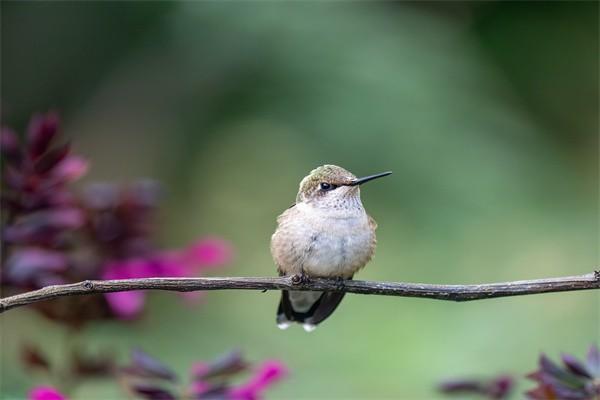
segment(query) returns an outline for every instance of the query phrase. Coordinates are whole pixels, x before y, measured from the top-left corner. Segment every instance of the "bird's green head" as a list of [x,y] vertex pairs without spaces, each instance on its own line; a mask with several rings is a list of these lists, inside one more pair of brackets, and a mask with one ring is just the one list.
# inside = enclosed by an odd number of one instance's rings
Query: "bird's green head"
[[341,167],[333,165],[323,165],[311,171],[300,183],[299,191],[296,200],[297,203],[302,202],[325,206],[338,206],[345,202],[360,202],[360,194],[359,185],[368,181],[391,174],[391,172],[386,172],[361,178],[357,178],[354,174]]

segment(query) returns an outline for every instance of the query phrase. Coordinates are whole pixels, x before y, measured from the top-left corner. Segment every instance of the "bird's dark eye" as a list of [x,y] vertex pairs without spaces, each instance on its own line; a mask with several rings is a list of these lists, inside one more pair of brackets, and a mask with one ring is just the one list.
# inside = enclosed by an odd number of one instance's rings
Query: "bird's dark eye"
[[320,184],[320,189],[324,191],[329,191],[334,189],[338,187],[337,186],[329,183],[323,182],[321,183]]

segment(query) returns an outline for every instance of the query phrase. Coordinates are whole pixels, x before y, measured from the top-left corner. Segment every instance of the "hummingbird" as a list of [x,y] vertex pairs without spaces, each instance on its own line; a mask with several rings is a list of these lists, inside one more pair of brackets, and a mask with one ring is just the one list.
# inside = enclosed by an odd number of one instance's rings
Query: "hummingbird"
[[[277,228],[271,239],[271,252],[280,276],[298,275],[304,279],[317,278],[326,278],[342,280],[351,280],[356,272],[365,266],[373,256],[376,245],[375,231],[377,227],[375,220],[366,213],[360,198],[360,185],[375,179],[390,175],[390,171],[358,178],[346,169],[333,165],[323,165],[313,170],[301,180],[295,203],[277,218]],[[292,291],[283,290],[277,313],[276,321],[279,328],[286,329],[294,322],[301,324],[307,332],[313,331],[318,325],[333,313],[345,295],[345,292]]]

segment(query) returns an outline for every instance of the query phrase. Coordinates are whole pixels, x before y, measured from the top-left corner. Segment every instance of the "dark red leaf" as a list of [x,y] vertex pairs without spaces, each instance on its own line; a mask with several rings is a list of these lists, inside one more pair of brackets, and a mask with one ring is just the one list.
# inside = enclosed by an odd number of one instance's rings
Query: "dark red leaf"
[[514,386],[514,379],[510,376],[502,375],[489,382],[486,386],[486,392],[489,398],[499,400],[507,398],[512,390]]
[[3,236],[4,240],[11,243],[47,244],[53,244],[60,239],[60,234],[80,228],[85,222],[85,213],[80,209],[73,207],[63,208],[49,209],[42,211],[33,212],[19,219],[15,224],[8,226],[4,229]]
[[22,172],[11,166],[7,166],[3,172],[3,180],[6,184],[9,187],[16,190],[20,190],[24,186],[25,178]]
[[23,224],[44,228],[67,229],[76,229],[82,226],[85,221],[85,213],[80,209],[73,207],[68,207],[64,208],[59,208],[36,212],[29,215],[23,219]]
[[2,156],[11,162],[16,164],[20,162],[22,155],[19,141],[17,136],[11,129],[7,128],[3,128],[0,132],[0,149]]
[[218,378],[224,378],[235,374],[245,370],[248,368],[248,363],[244,361],[240,351],[235,350],[229,353],[228,353],[209,363],[200,363],[195,365],[193,369],[193,375],[194,379],[207,380]]
[[539,362],[540,370],[542,373],[555,378],[559,380],[563,379],[568,378],[568,373],[562,369],[544,354],[541,354]]
[[592,345],[588,351],[587,358],[586,362],[588,371],[596,378],[600,378],[600,351],[596,345]]
[[138,207],[154,207],[160,202],[161,189],[160,185],[155,181],[147,179],[145,180],[141,180],[133,183],[126,192],[127,199]]
[[114,370],[114,356],[109,353],[104,353],[100,355],[91,356],[78,351],[74,351],[71,362],[72,362],[71,368],[75,375],[89,377],[102,377],[111,375]]
[[24,364],[29,368],[36,369],[40,369],[48,371],[50,370],[50,363],[47,358],[38,347],[30,343],[22,345],[21,352],[21,358]]
[[153,400],[175,400],[176,398],[171,392],[163,388],[155,386],[149,385],[136,385],[132,387],[133,391],[142,397],[146,399]]
[[83,191],[83,200],[86,206],[94,210],[106,210],[111,209],[117,206],[119,201],[119,190],[115,184],[105,183],[93,183],[85,187]]
[[66,158],[69,153],[70,149],[70,144],[68,143],[66,144],[51,150],[45,153],[35,162],[34,167],[35,173],[42,174],[46,173],[52,169],[59,163]]
[[558,400],[551,386],[545,385],[541,385],[524,393],[528,399],[537,400]]
[[237,399],[241,400],[245,397],[234,397],[230,396],[227,385],[221,384],[204,386],[206,385],[202,385],[193,388],[192,393],[192,398],[198,400],[230,400]]
[[587,370],[584,364],[571,355],[567,354],[563,354],[561,357],[563,362],[569,371],[575,374],[583,377],[592,378],[591,374]]
[[165,365],[159,360],[153,357],[139,349],[133,349],[131,356],[132,365],[121,368],[121,372],[130,375],[162,379],[172,381],[176,381],[176,376],[172,370]]
[[[40,302],[35,304],[34,308],[48,318],[52,320],[68,326],[75,329],[81,329],[85,324],[95,320],[103,320],[112,319],[113,317],[106,303],[104,296],[100,295],[93,295],[89,296],[67,297],[58,298],[49,302]],[[84,280],[93,276],[84,276]]]
[[10,282],[14,284],[26,284],[36,280],[44,274],[51,274],[63,271],[68,265],[68,260],[61,252],[32,247],[26,247],[13,252],[7,259],[6,264],[5,278]]
[[471,379],[461,379],[446,381],[439,385],[438,388],[441,392],[450,395],[479,395],[489,399],[499,400],[508,398],[514,385],[514,380],[511,376],[502,375],[491,380]]
[[57,113],[48,113],[44,115],[38,114],[33,116],[28,127],[27,144],[29,156],[34,160],[41,156],[48,148],[53,138],[56,136],[59,123],[59,119]]
[[19,202],[12,196],[2,194],[4,195],[0,195],[0,203],[2,210],[6,210],[10,213],[14,213],[18,212],[21,208]]
[[443,393],[449,394],[466,393],[481,393],[481,386],[479,381],[471,379],[460,379],[456,380],[451,380],[443,382],[439,384],[438,389]]
[[542,354],[539,361],[539,369],[527,376],[538,383],[538,387],[527,393],[528,398],[537,399],[553,399],[578,400],[591,399],[593,395],[593,380],[590,376],[591,369],[583,364],[573,357],[568,355],[563,355],[562,357],[565,367],[560,367]]
[[593,400],[589,393],[584,390],[580,389],[575,389],[562,386],[553,386],[552,390],[558,399],[565,400]]

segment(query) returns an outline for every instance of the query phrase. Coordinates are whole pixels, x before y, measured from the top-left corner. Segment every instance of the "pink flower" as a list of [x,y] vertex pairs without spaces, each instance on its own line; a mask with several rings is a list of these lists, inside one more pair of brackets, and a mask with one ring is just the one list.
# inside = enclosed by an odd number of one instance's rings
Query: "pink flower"
[[28,394],[28,400],[67,400],[67,397],[54,388],[50,386],[39,386],[30,390]]
[[246,383],[234,388],[230,389],[229,393],[229,398],[236,400],[254,400],[261,399],[263,393],[267,388],[285,377],[288,373],[287,369],[283,363],[277,360],[267,360],[259,367],[255,375]]
[[56,113],[35,114],[31,119],[26,137],[21,141],[11,130],[5,129],[0,130],[0,150],[4,161],[2,171],[2,211],[5,215],[2,228],[3,240],[11,246],[5,250],[10,255],[2,274],[2,283],[20,287],[41,286],[63,282],[68,279],[67,272],[72,265],[65,249],[70,248],[72,236],[86,224],[87,218],[67,184],[83,175],[87,169],[87,162],[71,153],[70,144],[59,144],[59,119]]
[[221,239],[213,237],[208,237],[196,241],[185,249],[183,255],[185,262],[191,266],[197,266],[197,268],[212,267],[219,267],[231,262],[233,255],[233,251],[229,243]]
[[195,377],[197,377],[195,376],[201,377],[210,372],[211,368],[209,364],[205,362],[197,362],[192,365],[191,370],[191,375]]
[[127,320],[136,318],[143,310],[145,302],[145,294],[141,291],[131,291],[127,292],[119,292],[106,294],[105,297],[111,310],[120,318]]
[[[102,279],[120,279],[141,278],[157,276],[156,271],[151,262],[143,259],[130,259],[132,260],[116,261],[106,264],[102,275]],[[128,291],[104,294],[111,310],[119,317],[123,319],[131,319],[136,317],[143,310],[145,299],[145,293],[142,291]]]
[[213,390],[213,386],[212,386],[208,383],[201,381],[196,381],[198,382],[193,382],[191,385],[191,392],[195,398],[201,399],[203,395],[212,390]]
[[[200,240],[183,249],[158,252],[150,255],[146,258],[141,257],[109,262],[103,267],[102,279],[123,279],[157,277],[178,277],[195,276],[202,267],[215,267],[225,265],[232,257],[231,246],[223,240],[215,238],[209,238]],[[130,291],[105,294],[105,296],[110,307],[117,316],[124,319],[133,319],[143,310],[145,299],[145,293],[141,291]],[[197,299],[202,293],[196,292],[181,294],[187,299]]]
[[[287,369],[284,364],[276,360],[269,360],[262,363],[258,368],[254,369],[244,359],[239,351],[235,350],[220,356],[214,360],[194,363],[191,368],[191,381],[189,386],[179,386],[183,391],[180,397],[175,393],[165,389],[165,381],[176,382],[176,377],[170,369],[159,360],[139,350],[135,350],[132,354],[132,364],[118,369],[124,384],[132,391],[141,395],[145,398],[160,399],[174,399],[179,398],[204,399],[243,400],[256,400],[261,399],[267,389],[288,374]],[[254,374],[244,385],[232,386],[231,381],[236,380],[239,375],[254,370]]]
[[69,156],[57,165],[52,173],[52,177],[55,181],[64,182],[71,182],[76,180],[85,175],[89,167],[88,162],[84,159],[78,156]]

